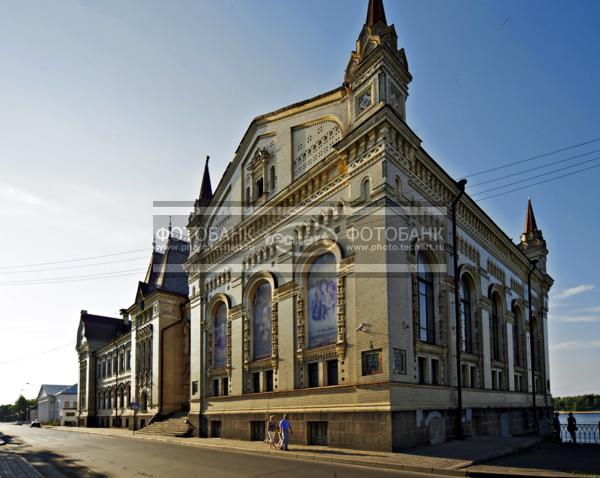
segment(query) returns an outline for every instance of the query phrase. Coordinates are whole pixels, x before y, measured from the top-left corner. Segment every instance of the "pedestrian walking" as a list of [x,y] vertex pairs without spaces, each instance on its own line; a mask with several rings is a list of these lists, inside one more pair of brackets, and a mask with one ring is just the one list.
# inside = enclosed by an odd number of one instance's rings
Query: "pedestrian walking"
[[275,449],[276,448],[275,437],[277,429],[277,426],[275,420],[275,416],[270,416],[267,425],[267,439],[269,444],[269,448],[271,449]]
[[577,429],[578,429],[576,420],[572,412],[569,412],[568,418],[567,421],[567,430],[571,436],[572,443],[576,445],[576,433]]
[[561,426],[559,418],[559,413],[555,411],[553,421],[553,427],[555,438],[555,439],[559,444],[561,441]]
[[279,422],[280,442],[280,446],[281,450],[288,451],[288,447],[290,435],[293,434],[292,426],[288,414],[284,414],[283,419]]

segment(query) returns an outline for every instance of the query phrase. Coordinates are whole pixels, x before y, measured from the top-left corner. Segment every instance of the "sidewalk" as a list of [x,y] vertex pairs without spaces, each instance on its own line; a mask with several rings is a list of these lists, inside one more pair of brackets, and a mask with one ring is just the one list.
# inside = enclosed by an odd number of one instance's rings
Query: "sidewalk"
[[[145,436],[137,434],[133,435],[129,430],[102,428],[83,428],[53,427],[54,429],[69,432],[76,432],[118,437],[125,437],[169,443],[253,454],[259,453],[290,458],[317,461],[330,462],[413,472],[434,473],[450,476],[474,476],[466,468],[476,464],[532,447],[539,442],[539,438],[520,438],[479,437],[475,440],[453,441],[439,446],[418,448],[406,453],[376,452],[290,444],[290,451],[269,450],[266,444],[258,442],[211,438],[182,438]],[[543,476],[574,476],[565,474],[540,475]],[[484,470],[476,470],[480,473]]]
[[40,478],[43,476],[38,472],[23,458],[17,455],[0,452],[0,478]]

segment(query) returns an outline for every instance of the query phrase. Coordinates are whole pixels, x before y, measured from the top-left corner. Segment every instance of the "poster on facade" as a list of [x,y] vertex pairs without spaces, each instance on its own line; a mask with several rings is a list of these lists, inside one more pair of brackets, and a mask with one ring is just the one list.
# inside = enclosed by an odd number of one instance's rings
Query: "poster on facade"
[[308,299],[307,303],[308,327],[308,347],[312,348],[335,343],[337,338],[337,299],[336,266],[335,255],[328,253],[319,257],[312,265],[308,277]]
[[214,360],[213,367],[218,368],[225,367],[227,363],[227,309],[224,303],[217,308],[214,321]]
[[271,287],[269,283],[262,283],[255,292],[253,304],[253,356],[254,360],[270,357],[272,350],[272,326]]

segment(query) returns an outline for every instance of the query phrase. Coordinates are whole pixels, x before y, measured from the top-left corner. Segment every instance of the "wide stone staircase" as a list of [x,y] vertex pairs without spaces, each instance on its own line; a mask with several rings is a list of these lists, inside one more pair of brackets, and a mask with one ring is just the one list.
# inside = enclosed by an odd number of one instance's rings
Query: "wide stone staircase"
[[159,416],[149,425],[145,427],[137,433],[142,435],[153,436],[185,437],[191,435],[192,427],[187,423],[188,413],[177,413],[166,416]]

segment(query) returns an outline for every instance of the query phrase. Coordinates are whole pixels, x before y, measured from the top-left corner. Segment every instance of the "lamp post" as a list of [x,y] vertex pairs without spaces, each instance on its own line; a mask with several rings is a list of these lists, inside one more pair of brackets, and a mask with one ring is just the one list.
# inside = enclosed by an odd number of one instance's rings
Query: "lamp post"
[[531,262],[532,267],[528,273],[528,313],[529,317],[530,339],[531,370],[532,396],[532,409],[534,416],[534,423],[537,429],[538,423],[536,401],[535,367],[535,362],[536,358],[535,353],[535,343],[533,323],[531,279],[534,272],[535,272],[538,261],[533,259]]
[[463,408],[462,403],[462,382],[461,355],[462,339],[460,314],[461,316],[459,286],[460,286],[459,275],[458,256],[457,233],[457,218],[456,220],[457,207],[461,198],[464,194],[467,180],[463,179],[457,183],[458,193],[453,201],[451,205],[453,243],[454,275],[454,291],[455,313],[456,343],[457,391],[457,437],[462,440],[464,436],[462,421]]

